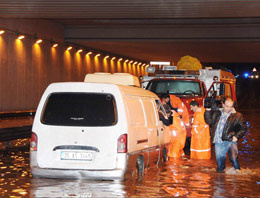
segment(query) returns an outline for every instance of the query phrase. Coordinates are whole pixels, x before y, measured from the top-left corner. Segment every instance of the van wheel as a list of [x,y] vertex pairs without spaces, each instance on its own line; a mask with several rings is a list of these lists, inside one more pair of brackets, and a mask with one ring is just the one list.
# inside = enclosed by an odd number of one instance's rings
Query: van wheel
[[162,151],[163,155],[163,162],[166,162],[167,160],[167,149],[164,147]]
[[143,176],[144,172],[144,161],[143,156],[139,155],[141,156],[138,156],[136,163],[136,165],[138,176]]

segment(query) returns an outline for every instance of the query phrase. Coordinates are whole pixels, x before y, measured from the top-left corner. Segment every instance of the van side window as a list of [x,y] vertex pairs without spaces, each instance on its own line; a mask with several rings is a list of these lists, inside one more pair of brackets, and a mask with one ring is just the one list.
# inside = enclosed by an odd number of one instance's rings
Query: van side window
[[159,109],[157,109],[162,111],[164,116],[166,116],[167,115],[165,110],[160,100],[155,100],[157,107],[159,107]]
[[145,125],[145,121],[143,109],[142,105],[139,99],[135,98],[128,98],[126,104],[127,104],[128,114],[128,115],[130,119],[130,124],[133,125],[141,125],[141,126]]
[[[159,120],[162,121],[163,124],[167,126],[171,125],[170,124],[167,114],[165,109],[161,103],[160,100],[155,100],[157,108]],[[171,115],[169,114],[168,114],[169,116]]]
[[113,95],[109,94],[91,93],[52,93],[48,98],[45,104],[45,107],[42,113],[41,122],[47,125],[72,126],[109,126],[117,124],[117,112],[116,103]]

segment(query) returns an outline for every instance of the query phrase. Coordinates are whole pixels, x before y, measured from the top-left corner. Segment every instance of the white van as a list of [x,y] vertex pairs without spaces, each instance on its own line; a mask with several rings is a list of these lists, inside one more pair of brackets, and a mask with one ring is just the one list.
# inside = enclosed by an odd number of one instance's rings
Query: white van
[[[122,85],[110,83],[95,83],[95,75],[100,82],[100,74],[91,74],[85,78],[85,82],[54,83],[49,85],[42,97],[38,106],[33,124],[32,131],[30,154],[30,164],[33,177],[62,178],[71,178],[102,179],[109,180],[126,178],[134,173],[143,174],[143,170],[152,164],[158,163],[167,157],[167,147],[170,141],[169,128],[163,125],[159,118],[157,108],[157,104],[161,105],[159,98],[152,92],[132,86]],[[113,74],[117,78],[122,77],[125,85],[129,74],[121,75]],[[104,79],[108,80],[107,74],[103,74]]]

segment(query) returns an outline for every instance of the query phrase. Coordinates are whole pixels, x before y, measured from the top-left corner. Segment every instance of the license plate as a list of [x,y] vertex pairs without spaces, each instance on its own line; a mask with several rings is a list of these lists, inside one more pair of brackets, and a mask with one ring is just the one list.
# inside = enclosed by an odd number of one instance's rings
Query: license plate
[[61,154],[61,160],[83,160],[92,161],[93,159],[93,153],[89,152],[72,152],[62,151]]

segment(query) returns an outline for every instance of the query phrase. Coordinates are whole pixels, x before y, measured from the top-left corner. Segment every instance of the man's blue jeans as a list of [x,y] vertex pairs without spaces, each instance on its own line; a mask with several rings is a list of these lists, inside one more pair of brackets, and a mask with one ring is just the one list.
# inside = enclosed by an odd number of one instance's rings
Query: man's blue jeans
[[236,169],[240,169],[239,160],[238,162],[238,157],[237,142],[228,141],[224,141],[221,143],[215,143],[215,153],[217,164],[217,170],[218,172],[222,172],[225,168],[226,154],[228,152],[230,162],[231,162],[233,167]]

